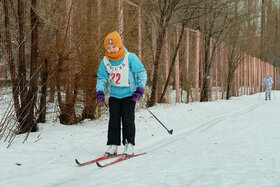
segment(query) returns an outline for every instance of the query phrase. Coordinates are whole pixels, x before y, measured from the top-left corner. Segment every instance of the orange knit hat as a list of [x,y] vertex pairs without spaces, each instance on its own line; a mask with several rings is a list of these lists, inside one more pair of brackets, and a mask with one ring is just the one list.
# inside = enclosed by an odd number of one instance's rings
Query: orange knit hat
[[120,48],[121,49],[123,47],[120,35],[119,34],[117,31],[115,31],[110,33],[105,37],[104,44],[106,50],[107,48],[107,46],[110,45],[114,45]]

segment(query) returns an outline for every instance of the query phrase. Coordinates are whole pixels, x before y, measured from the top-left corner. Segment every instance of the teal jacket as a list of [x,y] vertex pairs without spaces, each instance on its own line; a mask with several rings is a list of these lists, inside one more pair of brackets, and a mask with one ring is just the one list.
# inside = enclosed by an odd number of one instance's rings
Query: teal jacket
[[[143,65],[139,59],[136,55],[136,54],[130,52],[128,57],[129,69],[129,87],[119,87],[111,85],[109,81],[108,86],[109,95],[110,97],[114,97],[120,99],[127,97],[132,96],[137,87],[141,87],[144,88],[146,84],[147,78],[147,74],[145,69]],[[96,91],[101,91],[106,92],[106,85],[108,81],[109,75],[104,63],[104,58],[100,63],[99,68],[97,74],[97,80]],[[117,66],[121,64],[123,62],[124,58],[122,60],[116,61],[109,60],[112,66]],[[126,53],[128,53],[127,49],[125,48]]]

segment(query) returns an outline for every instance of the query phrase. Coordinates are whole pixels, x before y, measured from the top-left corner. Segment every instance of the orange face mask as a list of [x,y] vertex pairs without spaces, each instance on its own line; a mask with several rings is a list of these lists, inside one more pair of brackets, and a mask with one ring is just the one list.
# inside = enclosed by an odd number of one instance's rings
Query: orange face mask
[[[115,61],[121,60],[124,56],[125,54],[125,50],[122,44],[120,34],[116,31],[113,32],[108,34],[105,38],[104,42],[104,46],[106,50],[106,52],[105,54],[108,59]],[[114,53],[109,53],[107,50],[108,45],[113,45],[119,47],[119,51],[118,51]]]

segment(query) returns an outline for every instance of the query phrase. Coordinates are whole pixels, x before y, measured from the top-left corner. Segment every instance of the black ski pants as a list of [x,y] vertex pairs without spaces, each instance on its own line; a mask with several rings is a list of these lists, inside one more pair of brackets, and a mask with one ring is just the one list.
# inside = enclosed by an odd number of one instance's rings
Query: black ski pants
[[127,139],[127,143],[131,143],[131,144],[135,145],[135,106],[136,102],[132,100],[132,96],[121,99],[120,99],[112,97],[109,98],[109,106],[110,116],[108,130],[108,136],[107,145],[121,145],[121,123],[122,125],[122,142],[124,146],[125,144]]

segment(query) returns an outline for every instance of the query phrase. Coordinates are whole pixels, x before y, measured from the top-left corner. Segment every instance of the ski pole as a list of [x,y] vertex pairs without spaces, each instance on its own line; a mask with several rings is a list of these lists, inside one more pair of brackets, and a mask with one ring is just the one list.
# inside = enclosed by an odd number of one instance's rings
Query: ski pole
[[275,100],[276,100],[276,97],[273,90],[272,91],[273,95]]
[[146,107],[146,104],[145,106],[141,100],[140,102],[144,107],[147,111],[148,110],[151,115],[165,128],[170,135],[172,135],[173,131],[173,129],[169,130],[155,115]]
[[258,98],[260,101],[261,92],[259,92],[259,98]]

